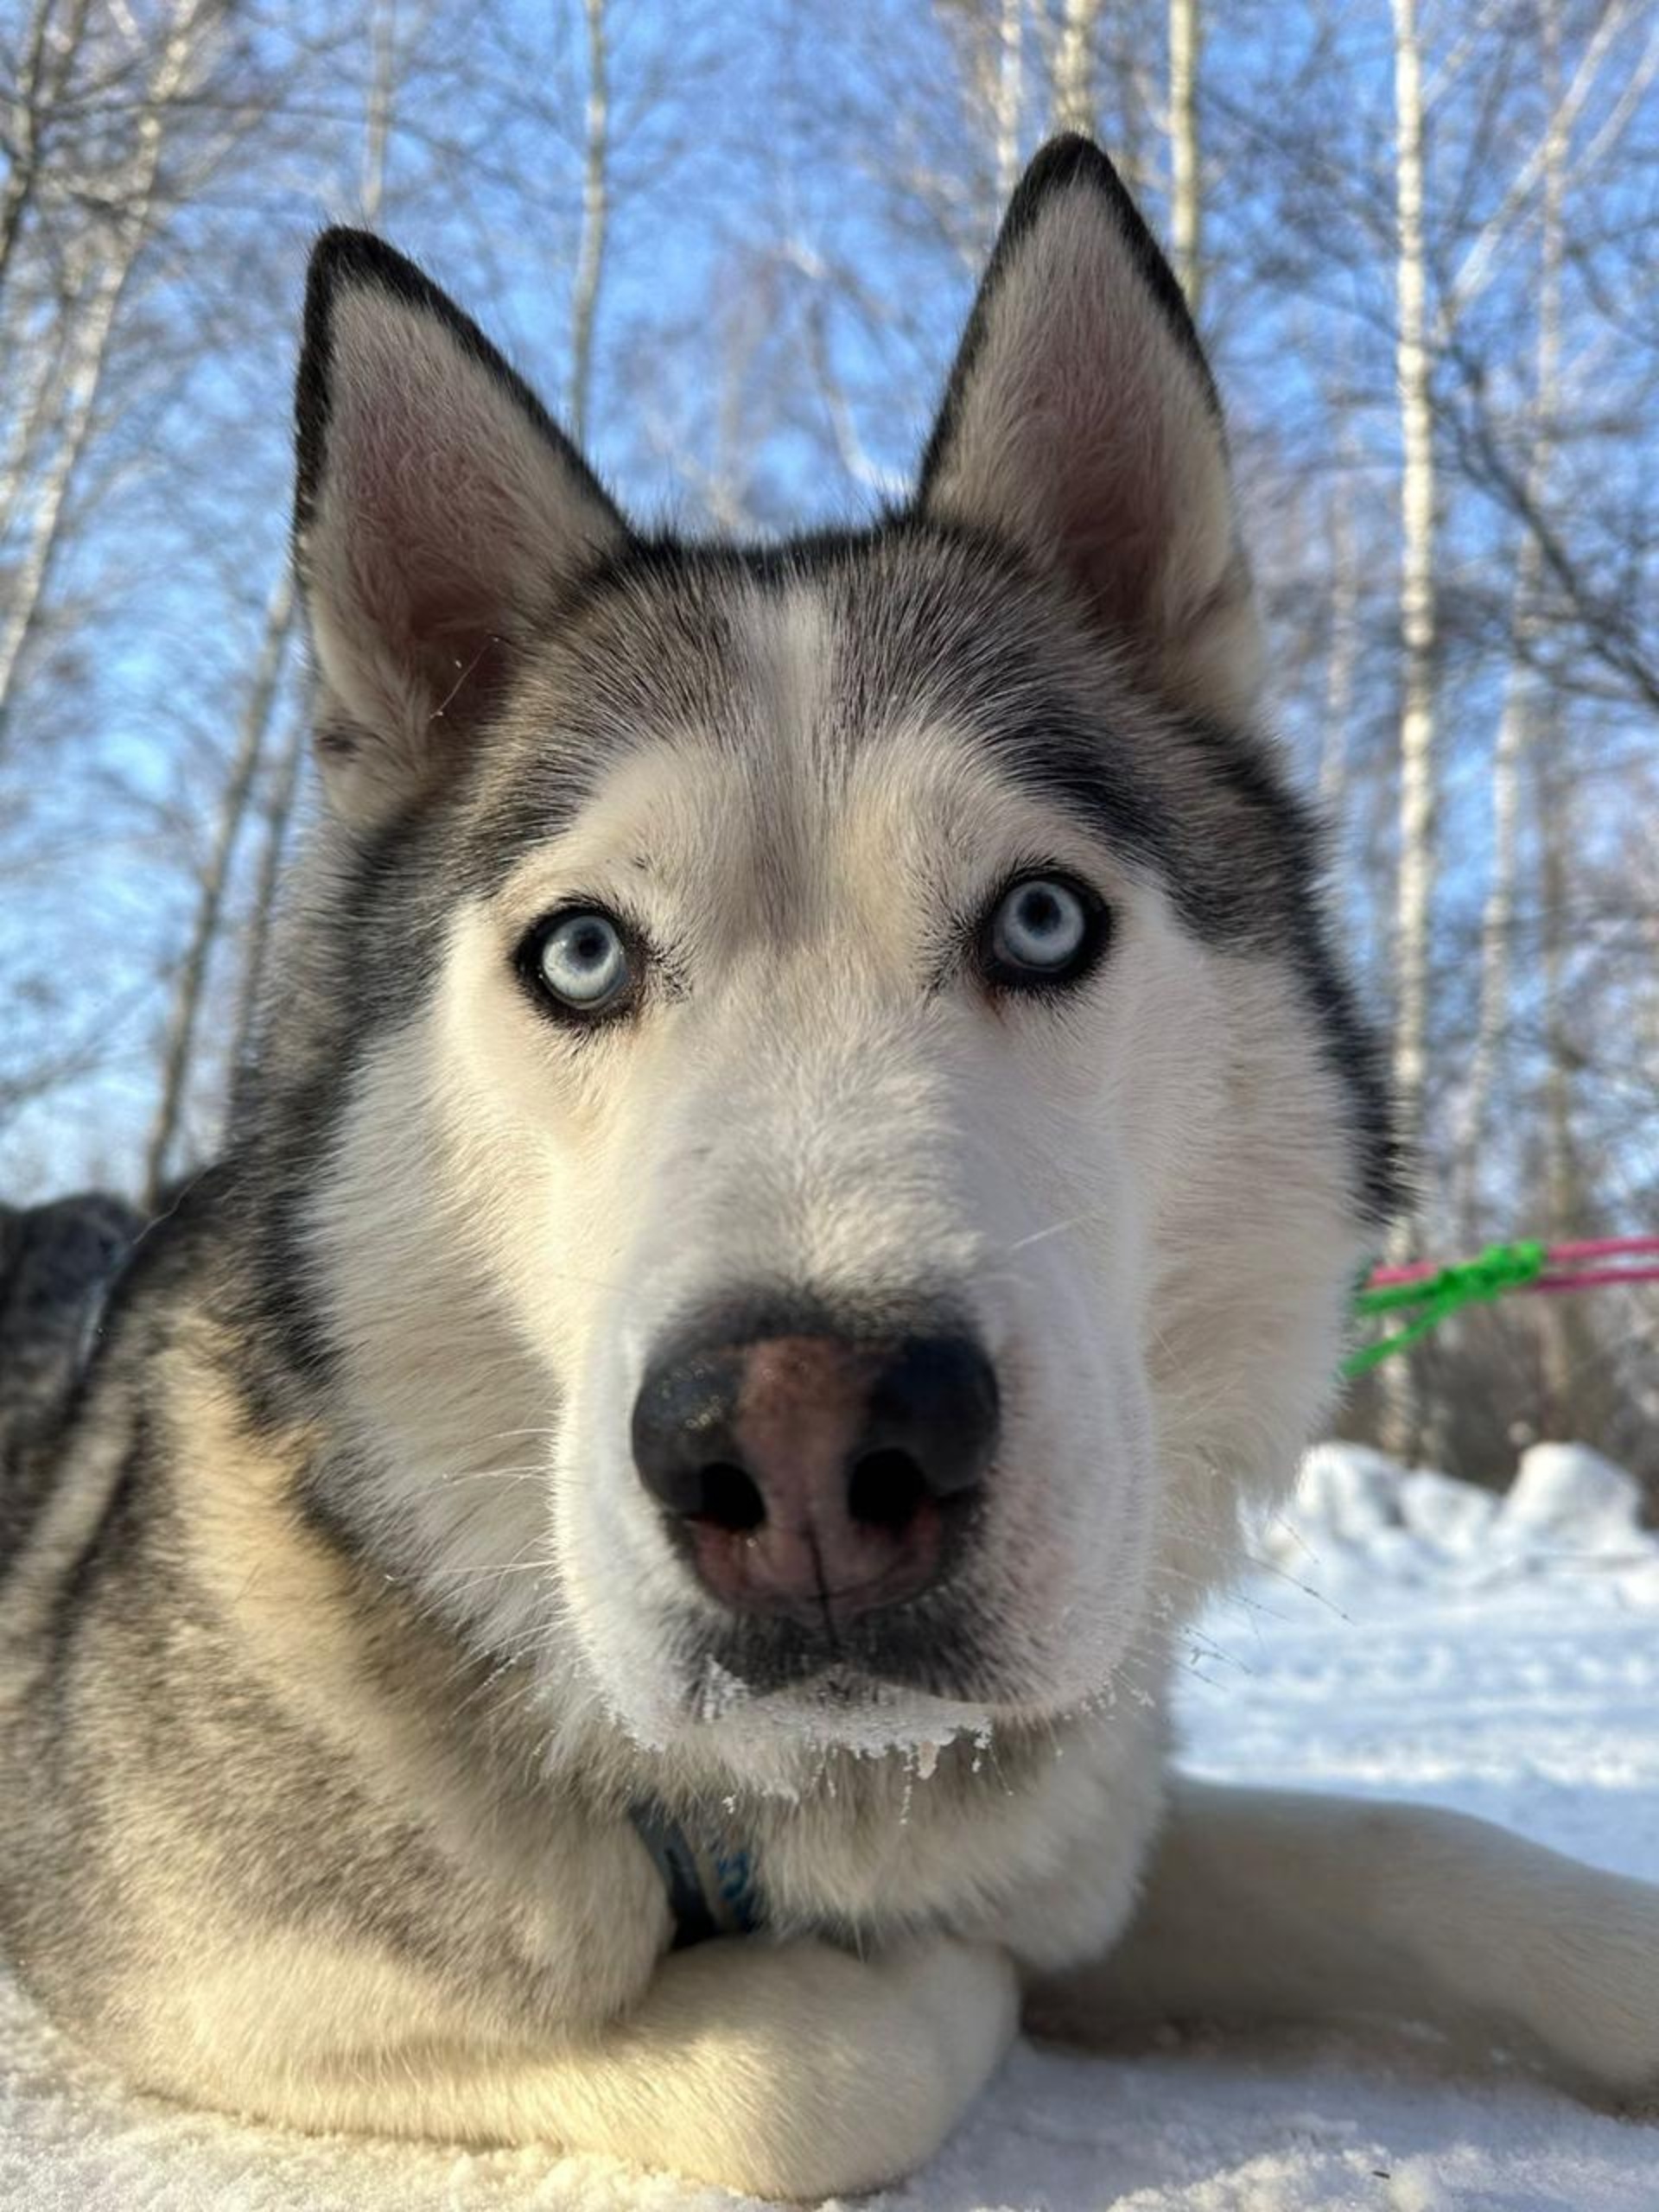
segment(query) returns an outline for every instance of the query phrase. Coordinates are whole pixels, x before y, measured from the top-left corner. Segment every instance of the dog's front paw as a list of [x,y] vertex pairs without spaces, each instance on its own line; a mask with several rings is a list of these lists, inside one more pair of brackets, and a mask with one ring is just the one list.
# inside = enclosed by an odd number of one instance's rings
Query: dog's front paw
[[[763,1950],[748,1942],[730,1959],[727,1944],[708,1944],[673,1962],[684,1997],[695,1981],[706,2024],[700,2056],[717,2070],[686,2142],[664,2145],[661,2164],[766,2197],[809,2200],[866,2190],[900,2177],[933,2156],[1001,2060],[1018,2026],[1018,1984],[1011,1959],[999,1949],[944,1939],[864,1961],[814,1942]],[[735,1971],[746,1985],[741,2024],[719,1986],[724,1972]]]
[[916,2018],[919,2035],[935,2063],[939,2101],[950,2109],[940,2134],[941,2140],[1005,2056],[1019,2028],[1020,1983],[1011,1955],[997,1947],[943,1938],[920,1949],[899,1953],[874,1968],[900,1993],[906,2011]]

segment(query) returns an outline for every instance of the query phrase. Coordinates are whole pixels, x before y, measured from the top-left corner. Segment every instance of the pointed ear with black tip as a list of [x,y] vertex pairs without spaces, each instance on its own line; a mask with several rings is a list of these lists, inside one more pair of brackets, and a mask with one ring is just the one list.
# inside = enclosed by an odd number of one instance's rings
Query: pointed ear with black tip
[[531,391],[474,325],[415,266],[371,234],[336,228],[322,235],[311,257],[297,397],[296,556],[324,693],[318,715],[320,753],[329,803],[345,819],[367,826],[394,814],[439,779],[497,701],[515,656],[562,589],[624,543],[624,521]]
[[1180,709],[1230,719],[1248,712],[1260,683],[1260,635],[1247,563],[1238,543],[1224,430],[1214,383],[1174,276],[1106,156],[1086,138],[1056,138],[1039,151],[1016,189],[977,296],[923,465],[918,505],[932,518],[993,531],[1077,584],[1154,688]]

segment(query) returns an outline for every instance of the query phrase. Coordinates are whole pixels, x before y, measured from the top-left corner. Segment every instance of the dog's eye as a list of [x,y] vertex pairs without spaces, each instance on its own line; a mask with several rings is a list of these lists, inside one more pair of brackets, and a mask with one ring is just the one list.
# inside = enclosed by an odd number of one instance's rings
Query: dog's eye
[[533,931],[520,959],[540,991],[562,1009],[584,1017],[618,1012],[634,995],[638,987],[637,964],[621,926],[613,918],[599,909],[575,909],[554,916]]
[[992,906],[980,933],[980,962],[988,980],[1003,988],[1033,989],[1075,981],[1094,965],[1104,946],[1108,918],[1103,901],[1080,884],[1059,876],[1030,875],[1009,884]]

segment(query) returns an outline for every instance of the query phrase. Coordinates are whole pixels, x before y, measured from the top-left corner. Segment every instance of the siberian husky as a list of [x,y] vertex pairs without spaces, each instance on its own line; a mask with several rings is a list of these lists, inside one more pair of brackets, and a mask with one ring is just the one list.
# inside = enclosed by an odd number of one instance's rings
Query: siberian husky
[[1314,833],[1260,723],[1258,632],[1216,391],[1176,283],[1105,157],[1071,137],[1039,154],[1009,209],[909,502],[870,527],[760,547],[685,543],[633,527],[502,356],[418,270],[372,236],[330,232],[313,258],[299,386],[296,547],[318,672],[323,818],[299,873],[227,1155],[138,1246],[71,1382],[15,1413],[0,1633],[0,1920],[21,1974],[56,2019],[149,2090],[306,2127],[590,2150],[783,2198],[867,2189],[927,2159],[998,2063],[1019,2021],[1083,2040],[1158,2015],[1403,2013],[1550,2058],[1598,2090],[1640,2094],[1659,2080],[1659,1896],[1443,1812],[1195,1787],[1169,1771],[1165,1683],[1183,1624],[1236,1567],[1242,1517],[1284,1491],[1336,1373],[1351,1284],[1389,1209],[1395,1170],[1377,1061],[1326,944]]

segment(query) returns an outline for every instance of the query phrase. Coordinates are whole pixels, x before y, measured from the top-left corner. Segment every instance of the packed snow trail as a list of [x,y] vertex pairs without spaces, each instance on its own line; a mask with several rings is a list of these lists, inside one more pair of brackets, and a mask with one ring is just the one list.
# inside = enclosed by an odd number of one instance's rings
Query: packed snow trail
[[[1506,1501],[1344,1448],[1313,1455],[1297,1507],[1262,1534],[1262,1569],[1211,1615],[1185,1655],[1180,1705],[1186,1765],[1209,1777],[1427,1799],[1509,1823],[1541,1841],[1618,1871],[1659,1879],[1659,1545],[1637,1529],[1634,1484],[1593,1454],[1546,1446],[1529,1454]],[[1100,2059],[1019,2046],[980,2107],[927,2171],[870,2204],[873,2212],[1659,2212],[1659,2128],[1592,2110],[1511,2067],[1457,2065],[1433,2038],[1408,2031],[1325,2031],[1183,2035]],[[678,2212],[734,2203],[722,2193],[535,2152],[477,2153],[283,2136],[122,2096],[0,1983],[0,2205],[35,2212]]]

